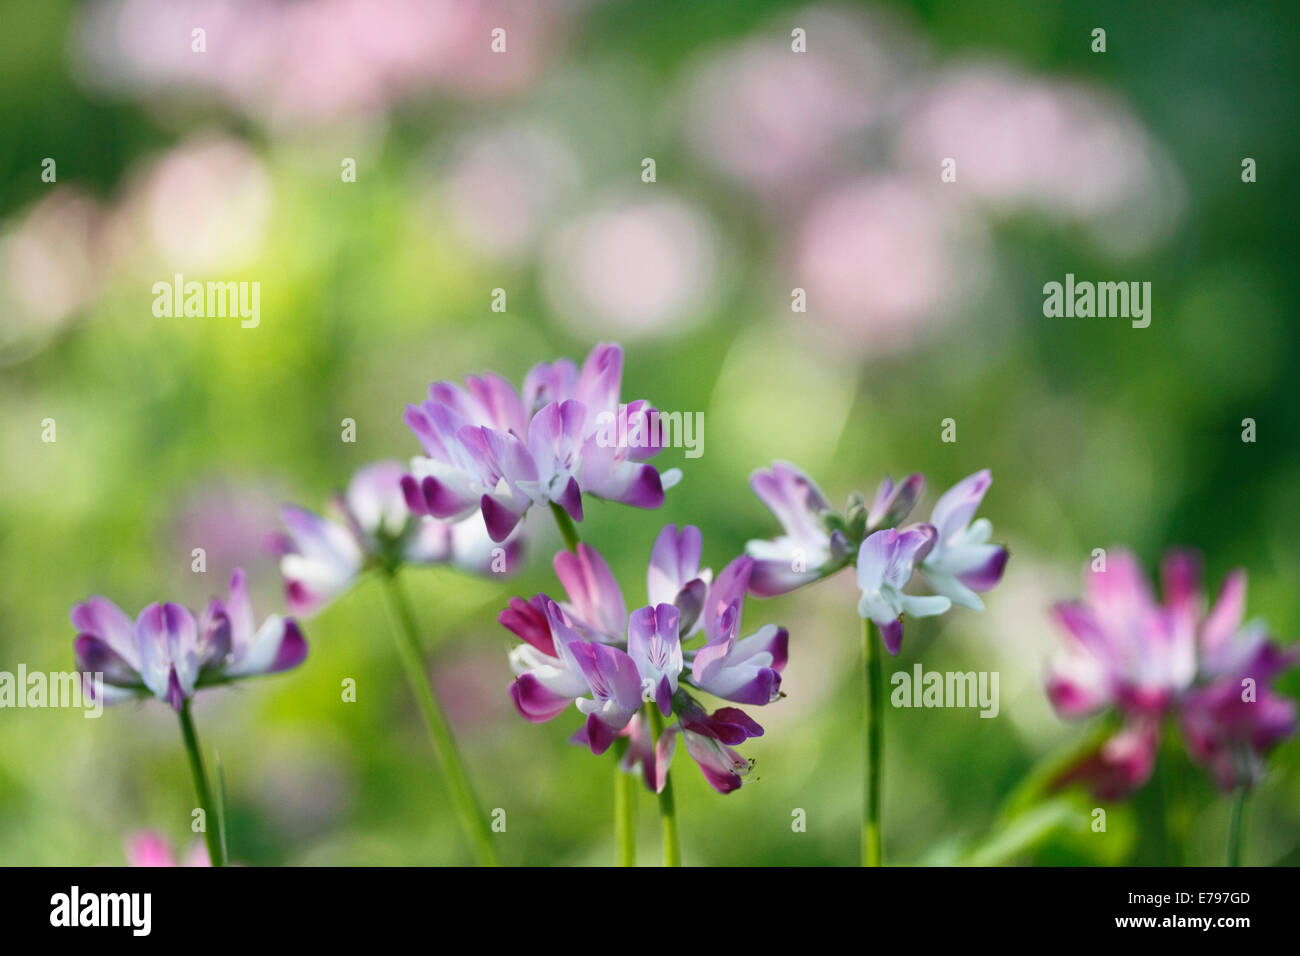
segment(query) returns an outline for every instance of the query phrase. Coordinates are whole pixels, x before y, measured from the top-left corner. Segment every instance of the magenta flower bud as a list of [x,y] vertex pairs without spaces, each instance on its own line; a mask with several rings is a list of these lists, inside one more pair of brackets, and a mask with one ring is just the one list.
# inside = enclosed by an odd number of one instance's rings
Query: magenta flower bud
[[924,476],[915,472],[896,484],[888,477],[882,481],[867,514],[866,523],[866,531],[873,531],[889,527],[897,527],[909,516],[924,490]]

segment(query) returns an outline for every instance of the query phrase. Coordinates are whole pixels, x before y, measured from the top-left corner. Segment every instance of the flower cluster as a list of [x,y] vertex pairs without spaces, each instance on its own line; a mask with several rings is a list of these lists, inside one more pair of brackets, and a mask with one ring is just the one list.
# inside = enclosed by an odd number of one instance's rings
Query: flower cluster
[[[520,558],[523,519],[534,503],[551,509],[573,549],[557,553],[552,564],[566,599],[512,597],[497,620],[522,642],[510,652],[512,702],[525,720],[547,722],[574,706],[584,719],[572,739],[600,755],[616,745],[622,771],[641,774],[649,790],[664,794],[679,739],[713,789],[726,794],[742,786],[752,766],[735,748],[764,731],[739,705],[764,706],[781,698],[789,633],[770,623],[743,637],[746,596],[777,596],[853,567],[859,591],[858,614],[875,626],[891,655],[900,652],[905,617],[939,616],[955,605],[982,611],[981,594],[1000,583],[1009,554],[977,511],[992,482],[987,469],[964,478],[938,498],[927,521],[905,524],[925,491],[921,474],[883,481],[870,502],[854,493],[843,513],[835,511],[812,479],[785,461],[753,473],[751,486],[783,528],[773,540],[755,539],[716,575],[701,566],[704,545],[698,527],[665,525],[650,548],[645,604],[631,610],[607,562],[595,548],[575,541],[585,493],[645,508],[657,508],[681,473],[647,464],[661,449],[657,411],[644,400],[621,403],[623,353],[617,345],[597,345],[580,368],[566,359],[533,367],[520,390],[492,374],[430,385],[429,398],[404,416],[426,452],[407,466],[390,460],[362,467],[333,503],[334,518],[287,506],[276,542],[290,614],[311,615],[345,592],[367,569],[382,569],[403,628],[409,673],[450,780],[458,780],[461,819],[485,863],[496,862],[462,765],[419,662],[419,636],[394,573],[404,565],[448,564],[476,573],[512,571]],[[1121,551],[1088,577],[1086,599],[1053,608],[1068,641],[1049,669],[1046,692],[1062,717],[1080,718],[1111,710],[1120,727],[1059,776],[1057,783],[1086,778],[1102,798],[1122,796],[1151,777],[1164,724],[1177,724],[1190,754],[1225,790],[1254,785],[1271,748],[1297,730],[1297,705],[1273,691],[1272,680],[1300,658],[1278,647],[1260,622],[1244,624],[1246,573],[1232,571],[1212,607],[1204,597],[1198,560],[1186,552],[1171,552],[1162,566],[1163,597],[1158,601],[1133,555]],[[98,595],[72,607],[76,659],[88,692],[111,702],[154,696],[177,710],[201,801],[209,791],[187,702],[202,688],[294,668],[306,658],[307,644],[294,619],[273,614],[256,627],[243,569],[235,570],[225,599],[215,599],[198,616],[174,603],[151,603],[134,620]],[[142,834],[131,842],[130,859],[143,865],[175,865],[176,854],[157,834]],[[868,792],[864,837],[864,858],[879,863],[879,792]],[[224,842],[210,830],[188,862],[224,864]],[[665,793],[665,860],[678,859],[672,802]],[[872,700],[882,699],[875,641],[866,655]],[[868,735],[868,766],[880,767],[879,732]],[[710,712],[702,694],[727,702]]]
[[[509,691],[518,711],[531,722],[549,721],[574,704],[587,719],[574,738],[600,755],[621,735],[629,737],[624,769],[640,766],[649,789],[662,791],[679,735],[711,786],[723,794],[738,788],[751,765],[732,748],[764,731],[738,707],[723,707],[709,714],[691,691],[701,691],[735,703],[764,705],[779,698],[789,639],[785,629],[769,624],[741,639],[744,603],[755,561],[746,555],[733,560],[714,579],[709,569],[701,569],[702,539],[697,527],[664,526],[653,545],[647,575],[647,604],[629,613],[621,589],[600,552],[584,544],[556,555],[553,566],[569,600],[560,603],[541,593],[529,600],[512,597],[499,622],[523,641],[509,656],[516,678]],[[652,710],[675,721],[655,740]]]
[[454,523],[428,520],[410,513],[401,489],[405,471],[401,463],[385,461],[366,466],[356,471],[346,491],[331,502],[340,518],[338,522],[294,506],[283,508],[282,515],[287,531],[277,538],[287,605],[292,613],[308,617],[349,589],[364,570],[371,567],[394,567],[400,564],[426,565],[449,564],[474,573],[507,573],[517,566],[522,545],[514,535],[499,546],[488,537],[483,521],[476,513]]
[[76,660],[88,693],[93,693],[92,674],[103,674],[103,697],[106,704],[153,695],[179,711],[198,689],[259,675],[282,672],[298,666],[307,656],[307,644],[294,619],[272,614],[257,628],[250,603],[243,569],[234,570],[227,600],[214,599],[197,618],[190,611],[175,603],[154,603],[143,609],[134,622],[113,602],[97,595],[72,607],[71,622],[78,632],[74,645]]
[[1264,757],[1276,744],[1296,731],[1296,704],[1272,691],[1270,681],[1298,659],[1271,640],[1262,621],[1244,624],[1246,576],[1241,568],[1228,575],[1214,604],[1208,607],[1202,588],[1199,562],[1195,555],[1176,550],[1165,557],[1161,570],[1163,600],[1158,602],[1136,558],[1128,552],[1110,553],[1103,569],[1088,572],[1085,601],[1057,604],[1053,614],[1066,633],[1065,646],[1048,668],[1047,693],[1059,715],[1081,719],[1109,709],[1118,712],[1124,723],[1117,732],[1067,771],[1062,780],[1087,779],[1101,798],[1116,798],[1143,786],[1152,775],[1164,719],[1173,719],[1181,728],[1188,751],[1225,790],[1254,784],[1262,772]]
[[[978,611],[984,607],[978,593],[992,589],[1001,578],[1009,555],[1006,547],[990,543],[992,523],[973,516],[993,480],[986,469],[969,476],[939,497],[928,522],[900,528],[923,493],[924,478],[916,473],[899,482],[885,478],[869,506],[858,494],[851,497],[845,515],[836,514],[816,484],[792,464],[777,461],[770,469],[754,472],[750,485],[779,521],[785,533],[772,540],[750,540],[745,549],[755,562],[749,586],[756,596],[778,595],[823,578],[855,563],[860,591],[859,614],[875,623],[890,654],[897,654],[903,637],[903,614],[919,617],[942,614],[955,603]],[[904,592],[917,569],[934,593],[923,596]]]
[[[674,470],[662,474],[646,461],[661,450],[654,409],[644,400],[620,403],[623,353],[620,346],[607,344],[594,347],[580,370],[568,359],[536,365],[525,377],[522,393],[498,375],[470,376],[463,387],[445,380],[431,384],[427,401],[407,408],[405,419],[425,450],[425,457],[416,457],[402,483],[406,503],[414,514],[459,521],[479,511],[493,541],[504,542],[534,504],[557,504],[575,521],[582,521],[582,493],[646,508],[657,508],[664,502],[664,493],[681,475]],[[619,441],[613,436],[640,436],[638,441]]]

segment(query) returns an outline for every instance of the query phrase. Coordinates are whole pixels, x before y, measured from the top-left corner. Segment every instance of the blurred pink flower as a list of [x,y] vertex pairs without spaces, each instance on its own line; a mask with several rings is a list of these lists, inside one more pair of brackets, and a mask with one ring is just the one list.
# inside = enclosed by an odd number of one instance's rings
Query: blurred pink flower
[[1245,622],[1246,574],[1242,568],[1229,573],[1213,603],[1206,601],[1198,555],[1178,550],[1167,552],[1161,567],[1162,594],[1158,600],[1135,556],[1121,549],[1110,554],[1108,568],[1088,572],[1086,600],[1057,604],[1053,611],[1066,636],[1066,644],[1050,665],[1046,679],[1047,696],[1060,716],[1074,720],[1113,709],[1123,720],[1123,728],[1064,772],[1058,783],[1084,779],[1105,799],[1121,797],[1145,784],[1154,769],[1162,722],[1169,718],[1179,722],[1190,754],[1210,772],[1222,789],[1253,786],[1263,775],[1267,753],[1297,730],[1295,702],[1273,691],[1270,682],[1300,659],[1297,652],[1273,642],[1263,621]]
[[[832,171],[858,168],[862,134],[884,114],[893,91],[918,54],[918,43],[886,14],[832,6],[816,6],[783,14],[778,24],[750,39],[706,52],[688,77],[683,94],[686,138],[693,151],[722,174],[753,189],[765,201],[787,206]],[[793,52],[790,32],[795,26],[805,30],[808,53]]]
[[183,863],[178,862],[170,842],[161,834],[156,831],[147,830],[136,832],[128,837],[126,845],[127,865],[133,867],[207,867],[211,865],[206,847],[201,840],[193,843]]
[[572,198],[581,182],[577,161],[567,144],[546,128],[533,124],[519,123],[465,135],[452,145],[437,191],[440,206],[435,213],[440,231],[448,222],[464,241],[486,255],[507,261],[531,254],[543,229]]
[[1024,75],[997,63],[975,63],[948,68],[920,87],[901,116],[900,151],[903,166],[937,180],[943,159],[956,160],[956,189],[978,198],[1000,214],[1030,209],[1053,218],[1092,227],[1095,241],[1122,253],[1143,250],[1165,235],[1180,211],[1180,191],[1162,152],[1127,107],[1098,90],[1079,84]]
[[[275,484],[238,480],[215,479],[198,486],[188,492],[176,508],[167,532],[169,552],[189,555],[196,548],[204,548],[207,571],[221,577],[238,566],[248,567],[252,581],[268,581],[277,561],[270,547],[279,524],[279,506],[284,496]],[[277,589],[263,596],[268,599],[279,594]]]
[[[536,77],[552,46],[563,8],[517,0],[303,0],[289,4],[272,0],[106,0],[83,7],[77,30],[74,64],[92,86],[153,99],[186,96],[214,99],[273,128],[289,129],[385,111],[400,99],[436,87],[464,95],[496,94],[520,89]],[[506,53],[491,52],[492,30],[506,29]],[[192,49],[192,30],[204,30],[204,52]]]
[[663,336],[690,326],[706,318],[717,296],[721,258],[720,241],[711,221],[696,206],[661,192],[651,199],[611,198],[560,228],[550,241],[541,261],[543,293],[560,316],[581,333],[635,337]]
[[983,289],[987,250],[983,225],[961,205],[937,195],[938,184],[928,187],[891,177],[861,179],[835,187],[812,205],[797,230],[790,256],[789,285],[806,291],[808,315],[796,317],[813,333],[824,331],[837,343],[867,354],[885,353],[905,348],[953,317],[953,305],[967,302]]
[[274,194],[270,178],[261,160],[240,140],[202,135],[186,141],[164,155],[149,173],[144,188],[144,208],[150,240],[167,268],[199,272],[238,268],[256,259],[264,243]]
[[97,295],[104,275],[100,242],[102,211],[98,202],[74,187],[54,186],[50,194],[32,206],[19,221],[7,228],[0,242],[0,306],[4,311],[4,321],[0,325],[0,349],[47,336]]

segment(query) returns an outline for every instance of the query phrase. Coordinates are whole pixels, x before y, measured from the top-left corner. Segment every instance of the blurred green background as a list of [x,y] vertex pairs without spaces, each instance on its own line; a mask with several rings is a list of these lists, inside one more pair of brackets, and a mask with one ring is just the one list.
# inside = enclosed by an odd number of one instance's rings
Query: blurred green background
[[[258,616],[281,609],[278,573],[263,544],[282,501],[316,508],[363,463],[419,451],[400,414],[434,380],[494,369],[518,382],[532,364],[617,339],[628,350],[624,395],[706,415],[703,457],[661,456],[686,474],[659,513],[591,501],[581,533],[610,559],[631,602],[641,599],[648,548],[662,523],[699,524],[713,569],[776,525],[747,487],[748,473],[778,457],[801,464],[837,504],[888,474],[927,473],[926,512],[940,489],[984,466],[995,476],[983,509],[1014,556],[986,611],[911,623],[896,667],[1000,672],[1001,715],[984,721],[972,710],[888,710],[885,851],[891,862],[1219,863],[1229,805],[1177,750],[1134,802],[1110,805],[1107,833],[1094,834],[1084,793],[1034,809],[1021,784],[1090,730],[1057,720],[1040,690],[1043,664],[1059,641],[1045,610],[1077,592],[1092,548],[1129,544],[1149,565],[1176,543],[1203,551],[1211,588],[1236,564],[1250,569],[1249,609],[1286,642],[1299,631],[1300,497],[1296,235],[1298,10],[1285,4],[961,3],[809,5],[768,2],[191,2],[24,3],[0,1],[0,570],[0,670],[71,668],[70,605],[101,592],[131,612],[163,598],[201,607],[239,563],[251,570]],[[469,862],[396,658],[378,582],[367,581],[305,626],[312,653],[298,672],[200,696],[195,713],[205,747],[220,752],[230,802],[231,858],[249,864],[408,864]],[[727,798],[712,792],[683,753],[674,768],[687,864],[848,864],[856,861],[862,712],[856,591],[844,574],[832,583],[747,607],[746,624],[784,623],[793,635],[783,701],[755,713],[768,732],[745,746],[758,778]],[[531,515],[529,563],[514,581],[480,581],[442,569],[408,573],[434,671],[485,806],[508,812],[498,851],[506,863],[612,863],[610,763],[565,742],[577,720],[527,725],[509,705],[508,636],[494,621],[510,594],[558,593],[548,559],[560,543],[544,512]],[[87,719],[69,710],[0,710],[0,863],[120,864],[127,834],[148,827],[188,846],[191,785],[173,716],[155,701]],[[1250,807],[1246,861],[1300,864],[1300,744],[1284,743]],[[1153,322],[1043,318],[1042,285],[1065,277],[1152,282]],[[261,283],[261,326],[220,318],[155,318],[151,286],[176,274]],[[660,858],[652,798],[640,795],[641,861]],[[190,571],[194,547],[208,550],[207,574]],[[939,182],[945,157],[957,159],[957,182]],[[1258,182],[1242,183],[1242,158],[1258,162]],[[942,419],[956,419],[958,441],[940,442]],[[357,680],[357,703],[340,701],[343,679]],[[1241,442],[1242,419],[1256,419],[1258,441]],[[506,53],[489,50],[494,27],[506,29]],[[357,421],[357,442],[340,441],[342,419]],[[495,288],[509,295],[505,314],[489,309]],[[1106,29],[1106,53],[1090,51],[1095,27]],[[791,311],[793,288],[806,290],[807,312]]]

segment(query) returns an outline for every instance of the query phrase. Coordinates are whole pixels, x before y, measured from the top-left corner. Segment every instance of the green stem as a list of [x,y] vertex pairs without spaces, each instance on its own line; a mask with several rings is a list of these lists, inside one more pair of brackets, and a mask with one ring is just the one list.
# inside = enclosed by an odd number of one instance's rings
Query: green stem
[[486,819],[480,811],[472,790],[465,767],[444,714],[438,703],[424,662],[413,612],[394,570],[383,574],[386,593],[397,624],[397,642],[398,651],[413,693],[422,715],[436,755],[446,778],[456,810],[479,865],[496,867],[497,861]]
[[566,549],[576,552],[580,541],[576,527],[568,514],[558,504],[551,502],[550,507],[565,543]]
[[615,839],[617,851],[617,865],[621,867],[632,867],[636,865],[636,835],[634,826],[637,780],[634,774],[623,772],[620,766],[622,758],[628,747],[628,740],[624,737],[616,741],[614,749],[615,759],[614,811],[615,817]]
[[226,809],[226,795],[223,770],[219,752],[214,752],[214,759],[215,796],[219,829],[221,856],[223,863],[228,862],[229,857],[228,846],[228,823]]
[[[676,820],[675,804],[670,773],[665,773],[665,785],[659,796],[659,803],[662,829],[664,856],[664,865],[668,867],[681,867],[681,852]],[[663,720],[655,703],[651,701],[644,706],[650,722],[653,744],[657,748],[657,743],[663,732]]]
[[874,636],[870,620],[864,617],[862,626],[866,704],[865,729],[866,743],[861,853],[863,866],[877,867],[882,865],[881,816],[881,787],[883,752],[883,674],[880,643]]
[[1245,785],[1238,788],[1232,804],[1228,835],[1227,858],[1227,866],[1232,867],[1240,867],[1244,832],[1244,814],[1249,790]]
[[[626,747],[625,741],[615,755],[615,814],[614,827],[619,866],[636,866],[635,811],[635,778],[623,772],[620,766],[622,752]],[[576,526],[568,514],[557,504],[551,501],[550,508],[567,549],[576,553],[580,540]]]
[[223,841],[218,817],[215,813],[207,777],[190,709],[190,700],[186,699],[179,712],[179,720],[199,803],[204,815],[204,836],[212,867],[220,867],[224,865]]

